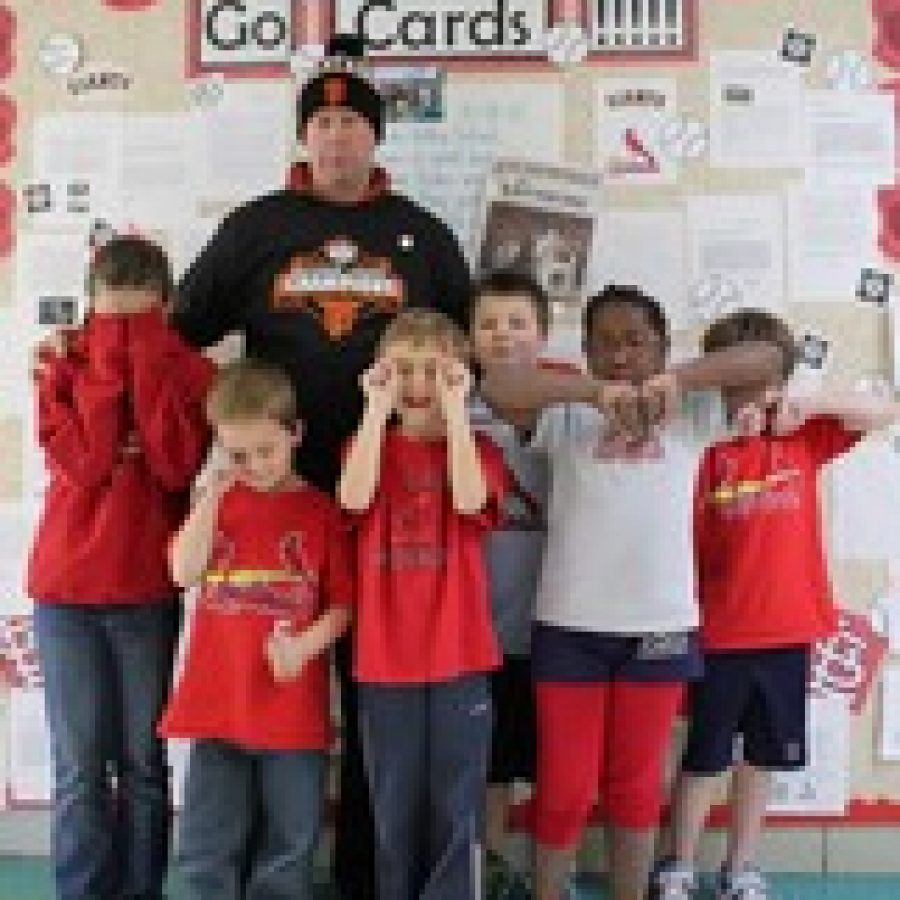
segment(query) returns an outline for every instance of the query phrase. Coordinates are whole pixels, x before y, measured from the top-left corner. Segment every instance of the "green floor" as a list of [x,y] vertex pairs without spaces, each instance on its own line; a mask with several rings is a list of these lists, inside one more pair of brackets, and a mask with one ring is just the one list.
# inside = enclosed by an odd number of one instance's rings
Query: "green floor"
[[[825,877],[816,877],[805,875],[783,875],[773,878],[774,900],[900,900],[900,876],[887,876],[837,875]],[[0,900],[52,900],[53,896],[50,868],[45,859],[2,858],[0,862]],[[585,884],[579,895],[580,900],[601,900],[605,894],[599,888]],[[172,900],[177,900],[179,894],[176,885],[171,894]]]

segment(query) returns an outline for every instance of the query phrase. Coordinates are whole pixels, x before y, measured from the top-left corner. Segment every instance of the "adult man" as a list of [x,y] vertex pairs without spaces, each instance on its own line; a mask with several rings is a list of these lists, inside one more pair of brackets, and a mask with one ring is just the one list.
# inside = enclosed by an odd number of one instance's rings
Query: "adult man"
[[[462,324],[468,300],[469,274],[459,246],[446,226],[412,201],[390,192],[387,175],[375,165],[374,154],[384,132],[384,104],[376,89],[352,67],[349,58],[360,56],[361,41],[338,37],[329,46],[329,56],[341,55],[344,63],[327,65],[303,87],[297,106],[298,136],[305,146],[308,161],[293,168],[286,188],[248,202],[230,214],[184,276],[173,311],[174,325],[191,344],[208,347],[230,332],[243,332],[247,354],[283,366],[294,382],[306,428],[298,454],[299,472],[318,487],[333,490],[339,468],[341,447],[355,428],[363,407],[358,376],[371,364],[379,337],[395,312],[406,305],[440,309]],[[335,873],[342,898],[364,900],[373,895],[371,818],[357,731],[355,692],[349,679],[349,647],[340,654],[344,732],[340,801],[336,824]]]

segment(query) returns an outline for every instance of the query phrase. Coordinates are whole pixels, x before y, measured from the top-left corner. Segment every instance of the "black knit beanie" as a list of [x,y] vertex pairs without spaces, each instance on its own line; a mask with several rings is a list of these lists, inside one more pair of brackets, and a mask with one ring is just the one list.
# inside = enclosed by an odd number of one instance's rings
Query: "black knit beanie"
[[348,108],[365,118],[371,126],[378,142],[382,140],[384,131],[385,103],[377,90],[362,74],[352,71],[353,63],[359,64],[363,57],[364,45],[362,39],[351,35],[338,35],[331,39],[326,48],[326,58],[322,67],[322,71],[304,85],[298,98],[297,117],[298,132],[302,138],[307,121],[323,107]]

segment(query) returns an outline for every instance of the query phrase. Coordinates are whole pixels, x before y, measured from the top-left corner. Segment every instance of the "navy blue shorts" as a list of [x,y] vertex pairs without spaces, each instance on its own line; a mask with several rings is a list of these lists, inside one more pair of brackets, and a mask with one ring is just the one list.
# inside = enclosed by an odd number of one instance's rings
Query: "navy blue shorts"
[[690,774],[711,775],[726,771],[736,760],[735,735],[743,735],[743,749],[739,757],[756,768],[788,771],[802,768],[806,763],[807,686],[809,666],[809,649],[806,645],[748,651],[711,652],[704,655],[704,676],[690,687],[689,700],[690,727],[682,769]]
[[675,682],[698,678],[702,671],[702,660],[695,631],[687,631],[628,635],[593,632],[539,623],[534,626],[532,644],[532,666],[535,680],[547,682],[608,682],[613,680],[643,682]]

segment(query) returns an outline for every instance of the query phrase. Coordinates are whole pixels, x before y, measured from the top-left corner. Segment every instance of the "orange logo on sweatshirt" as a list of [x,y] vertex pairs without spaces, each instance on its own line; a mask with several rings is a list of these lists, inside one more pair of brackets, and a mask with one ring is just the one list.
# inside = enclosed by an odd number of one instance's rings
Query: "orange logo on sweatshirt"
[[405,303],[405,284],[394,271],[390,260],[361,253],[353,242],[343,238],[335,238],[319,250],[295,255],[275,280],[272,299],[273,309],[280,311],[305,311],[313,314],[333,341],[341,340],[352,331],[366,313],[394,313]]

